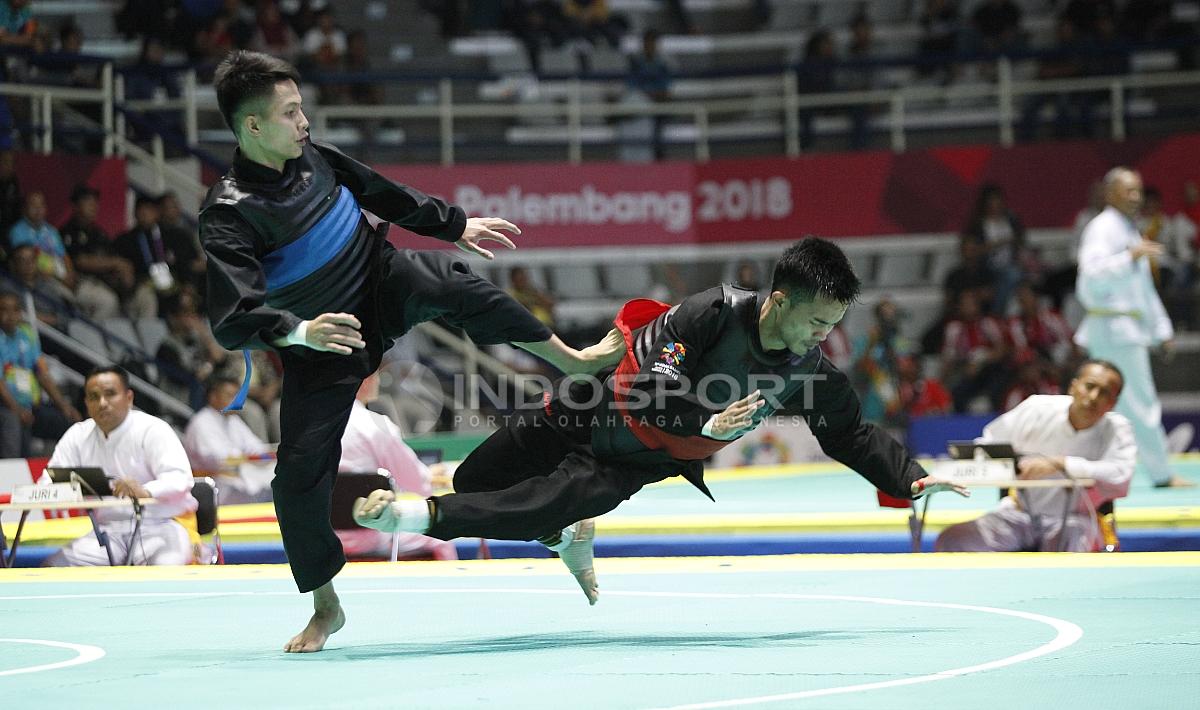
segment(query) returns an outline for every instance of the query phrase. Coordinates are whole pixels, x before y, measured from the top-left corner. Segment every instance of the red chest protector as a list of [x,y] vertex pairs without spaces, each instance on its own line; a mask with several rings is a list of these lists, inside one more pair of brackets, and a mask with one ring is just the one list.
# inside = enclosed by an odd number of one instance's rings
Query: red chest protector
[[625,344],[625,354],[614,373],[614,401],[628,428],[643,445],[652,450],[665,450],[674,459],[683,461],[704,460],[732,442],[716,440],[701,436],[680,436],[671,434],[652,425],[653,414],[646,412],[631,412],[627,405],[631,385],[642,368],[636,357],[633,339],[633,331],[650,323],[672,307],[654,300],[639,298],[627,302],[619,311],[614,321],[615,326],[622,334]]

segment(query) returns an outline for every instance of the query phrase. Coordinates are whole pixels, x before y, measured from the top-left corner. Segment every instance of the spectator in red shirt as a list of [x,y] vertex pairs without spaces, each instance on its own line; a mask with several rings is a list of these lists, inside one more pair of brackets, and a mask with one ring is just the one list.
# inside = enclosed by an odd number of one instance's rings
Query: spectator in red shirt
[[994,410],[998,408],[1006,385],[1004,367],[1009,348],[1002,326],[995,318],[983,314],[979,301],[972,291],[964,291],[959,297],[956,317],[947,323],[944,333],[942,355],[944,378],[951,388],[955,412],[966,412],[974,398],[981,394],[987,394]]
[[1013,347],[1012,362],[1016,367],[1039,361],[1052,366],[1056,370],[1066,367],[1076,354],[1072,328],[1058,311],[1041,303],[1030,282],[1021,282],[1016,292],[1018,312],[1008,319],[1008,336]]
[[[922,376],[920,364],[916,358],[909,356],[897,358],[897,372],[899,380],[897,389],[896,412],[897,417],[903,417],[906,422],[918,417],[945,414],[952,409],[952,397],[940,380],[935,377],[926,378]],[[894,414],[889,411],[889,418]]]

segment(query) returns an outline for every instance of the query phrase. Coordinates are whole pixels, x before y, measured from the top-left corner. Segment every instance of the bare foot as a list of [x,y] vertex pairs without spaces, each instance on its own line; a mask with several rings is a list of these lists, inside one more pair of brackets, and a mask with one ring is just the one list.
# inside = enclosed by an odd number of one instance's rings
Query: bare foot
[[339,604],[332,613],[319,611],[314,613],[305,629],[290,640],[284,647],[285,652],[294,653],[306,653],[317,652],[322,650],[329,636],[341,629],[345,623],[345,615]]
[[1160,488],[1181,488],[1196,487],[1196,483],[1188,479],[1178,475],[1173,475],[1165,482],[1155,484],[1155,487]]
[[341,629],[344,625],[346,618],[331,581],[314,590],[314,613],[305,629],[283,646],[286,653],[308,653],[321,651],[329,636]]

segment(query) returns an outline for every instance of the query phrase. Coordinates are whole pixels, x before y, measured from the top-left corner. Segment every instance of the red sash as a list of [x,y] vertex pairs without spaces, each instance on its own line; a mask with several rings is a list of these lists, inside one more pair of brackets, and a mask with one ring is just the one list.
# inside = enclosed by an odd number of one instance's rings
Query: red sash
[[[712,439],[700,436],[679,436],[671,434],[651,425],[643,420],[644,414],[631,413],[626,405],[632,384],[641,367],[636,358],[633,340],[633,331],[650,323],[672,307],[654,300],[639,298],[627,302],[617,314],[614,324],[624,337],[626,353],[614,373],[614,401],[633,435],[650,450],[665,450],[676,460],[703,460],[733,442]],[[646,357],[654,357],[652,352]]]

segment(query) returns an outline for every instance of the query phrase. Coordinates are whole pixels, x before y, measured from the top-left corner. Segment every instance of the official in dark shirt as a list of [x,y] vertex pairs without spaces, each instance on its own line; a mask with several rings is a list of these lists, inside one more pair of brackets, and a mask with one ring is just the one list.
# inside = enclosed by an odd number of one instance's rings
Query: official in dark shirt
[[133,264],[136,284],[135,291],[130,309],[133,317],[155,317],[158,313],[158,303],[164,297],[177,293],[180,289],[194,287],[191,265],[199,258],[190,236],[178,230],[162,229],[158,224],[160,212],[157,199],[147,196],[138,196],[134,212],[135,226],[117,237],[114,248],[118,255]]
[[702,461],[782,411],[805,421],[825,452],[893,497],[914,498],[934,490],[954,490],[966,496],[965,488],[929,477],[903,446],[882,429],[862,418],[860,403],[846,376],[823,357],[819,346],[859,294],[860,283],[843,252],[831,242],[809,237],[788,248],[776,266],[769,295],[726,285],[695,294],[674,307],[640,298],[625,305],[615,322],[626,339],[626,355],[618,367],[599,380],[578,380],[565,391],[560,386],[542,409],[525,410],[473,451],[454,474],[454,493],[421,501],[396,501],[391,491],[377,491],[354,506],[356,521],[371,528],[422,533],[445,540],[463,536],[541,541],[562,558],[593,605],[599,596],[592,561],[593,517],[609,512],[646,485],[678,474],[711,497],[703,479]]
[[60,237],[79,277],[76,294],[81,307],[89,303],[93,319],[102,319],[119,315],[121,301],[128,299],[133,294],[134,272],[132,263],[116,255],[113,242],[96,221],[99,205],[99,191],[81,182],[71,193],[72,212],[67,221],[59,227]]
[[[219,64],[214,80],[219,107],[239,142],[231,170],[211,188],[199,212],[200,240],[207,257],[207,310],[216,340],[228,349],[277,349],[282,361],[281,436],[272,493],[287,557],[299,589],[314,592],[315,613],[306,628],[284,646],[290,652],[318,651],[345,620],[331,580],[346,562],[341,545],[330,524],[330,497],[340,455],[340,441],[361,381],[375,371],[391,342],[417,323],[440,317],[462,328],[479,344],[510,342],[544,358],[566,373],[593,372],[617,361],[618,349],[577,351],[568,347],[504,292],[474,274],[461,258],[439,251],[397,250],[384,238],[388,222],[491,259],[479,242],[493,239],[512,249],[512,241],[498,230],[520,232],[515,226],[499,218],[468,218],[462,209],[387,179],[332,147],[310,141],[295,68],[283,61],[262,53],[235,51]],[[385,222],[375,229],[363,214],[364,208]]]

